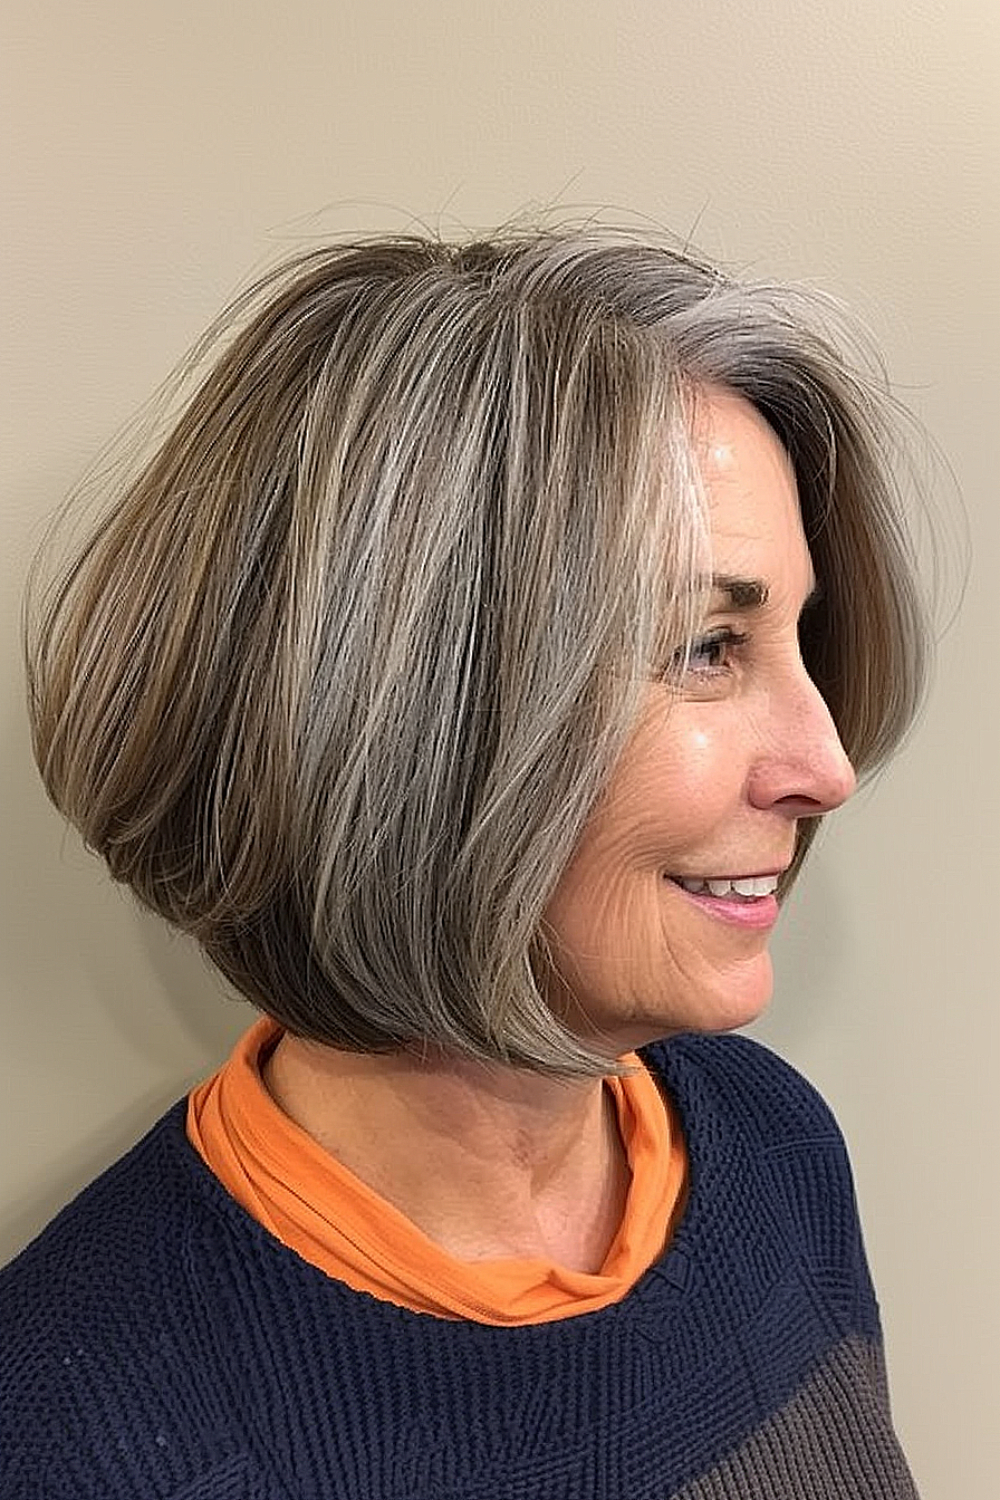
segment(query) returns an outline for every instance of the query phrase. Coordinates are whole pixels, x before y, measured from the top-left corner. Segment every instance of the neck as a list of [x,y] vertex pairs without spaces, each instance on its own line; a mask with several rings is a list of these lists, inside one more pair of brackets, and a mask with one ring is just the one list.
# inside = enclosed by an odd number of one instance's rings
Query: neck
[[378,1056],[348,1053],[285,1035],[265,1065],[264,1082],[278,1105],[322,1147],[451,1254],[461,1259],[544,1258],[576,1270],[599,1271],[623,1216],[629,1173],[613,1099],[600,1080],[560,1080],[451,1057],[425,1060],[404,1055]]

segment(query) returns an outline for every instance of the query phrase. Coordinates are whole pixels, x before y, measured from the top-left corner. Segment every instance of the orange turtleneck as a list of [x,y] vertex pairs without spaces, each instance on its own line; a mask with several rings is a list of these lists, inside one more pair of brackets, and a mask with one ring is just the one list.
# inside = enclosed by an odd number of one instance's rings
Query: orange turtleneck
[[263,1084],[262,1065],[282,1034],[277,1024],[265,1017],[241,1038],[227,1062],[188,1096],[187,1132],[191,1142],[228,1191],[259,1223],[306,1260],[355,1289],[416,1311],[498,1325],[539,1323],[595,1311],[621,1299],[662,1252],[682,1206],[687,1169],[684,1141],[675,1113],[636,1054],[623,1059],[638,1069],[626,1078],[607,1078],[631,1175],[623,1218],[599,1273],[573,1271],[542,1259],[503,1259],[468,1262],[454,1258],[321,1147],[280,1109]]

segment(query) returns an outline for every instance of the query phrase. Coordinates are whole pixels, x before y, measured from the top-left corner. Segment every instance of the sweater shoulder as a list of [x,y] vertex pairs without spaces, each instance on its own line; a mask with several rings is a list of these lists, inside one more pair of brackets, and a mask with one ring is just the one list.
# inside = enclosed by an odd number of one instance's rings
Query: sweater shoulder
[[660,1073],[679,1110],[691,1164],[693,1200],[703,1205],[699,1221],[702,1245],[740,1225],[739,1244],[745,1244],[751,1223],[768,1222],[771,1241],[809,1279],[839,1333],[878,1337],[878,1311],[867,1265],[851,1166],[844,1139],[832,1112],[815,1087],[766,1046],[745,1037],[684,1035],[644,1053],[648,1063]]
[[[179,1101],[133,1146],[78,1193],[0,1273],[0,1309],[9,1313],[29,1300],[33,1289],[44,1287],[49,1303],[59,1301],[54,1294],[73,1278],[75,1268],[85,1269],[87,1280],[99,1296],[100,1277],[105,1273],[114,1275],[118,1294],[121,1274],[141,1274],[150,1263],[141,1252],[178,1234],[189,1189],[186,1161],[185,1102]],[[2,1326],[9,1331],[12,1322],[3,1319]]]
[[814,1144],[844,1149],[843,1135],[832,1110],[815,1086],[803,1074],[767,1046],[748,1037],[735,1034],[716,1035],[684,1034],[643,1050],[643,1057],[662,1080],[684,1114],[701,1116],[707,1111],[725,1120],[733,1130],[767,1151]]
[[183,1270],[187,1256],[187,1234],[199,1165],[184,1133],[184,1102],[176,1104],[133,1148],[84,1188],[0,1274],[0,1488],[5,1495],[27,1493],[25,1476],[34,1464],[46,1477],[45,1493],[63,1494],[65,1485],[55,1476],[64,1455],[101,1449],[100,1431],[110,1419],[103,1401],[109,1387],[109,1372],[121,1372],[115,1405],[122,1420],[135,1381],[155,1383],[159,1370],[177,1359],[177,1352],[166,1348],[165,1325],[197,1318],[194,1289]]

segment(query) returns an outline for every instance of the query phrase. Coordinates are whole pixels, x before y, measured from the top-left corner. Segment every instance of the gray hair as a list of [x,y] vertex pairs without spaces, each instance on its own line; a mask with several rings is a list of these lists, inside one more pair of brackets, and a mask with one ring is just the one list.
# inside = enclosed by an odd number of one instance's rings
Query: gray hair
[[[545,1001],[538,977],[542,912],[635,723],[645,684],[692,638],[705,605],[709,535],[691,447],[690,401],[699,384],[714,382],[745,396],[771,424],[792,457],[821,597],[802,650],[858,772],[874,769],[906,730],[921,694],[924,631],[897,499],[879,381],[843,354],[801,294],[730,279],[688,254],[590,231],[535,234],[458,246],[411,238],[339,245],[305,253],[257,283],[211,332],[212,363],[179,418],[56,584],[40,596],[29,644],[29,692],[36,754],[50,797],[141,901],[193,936],[235,987],[297,1035],[362,1052],[436,1047],[567,1077],[607,1073],[610,1060],[572,1035]],[[813,831],[801,823],[799,864]]]

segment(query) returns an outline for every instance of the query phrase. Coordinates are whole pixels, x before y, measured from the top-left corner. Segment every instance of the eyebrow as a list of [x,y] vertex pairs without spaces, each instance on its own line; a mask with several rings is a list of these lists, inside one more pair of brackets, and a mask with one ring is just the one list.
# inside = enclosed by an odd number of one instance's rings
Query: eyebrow
[[722,574],[712,575],[711,584],[713,592],[721,593],[727,595],[733,608],[740,610],[752,610],[760,608],[768,601],[770,591],[768,585],[761,579]]
[[[768,601],[770,594],[769,586],[762,579],[724,574],[712,575],[711,586],[713,591],[728,596],[731,607],[738,611],[750,611],[762,608]],[[822,586],[818,580],[803,603],[800,618],[810,612],[821,600],[823,593]]]

